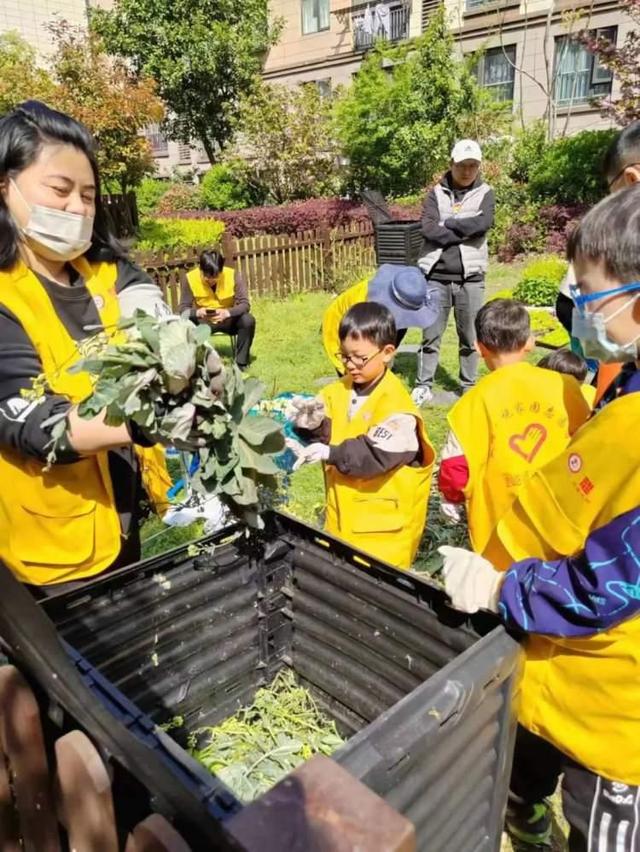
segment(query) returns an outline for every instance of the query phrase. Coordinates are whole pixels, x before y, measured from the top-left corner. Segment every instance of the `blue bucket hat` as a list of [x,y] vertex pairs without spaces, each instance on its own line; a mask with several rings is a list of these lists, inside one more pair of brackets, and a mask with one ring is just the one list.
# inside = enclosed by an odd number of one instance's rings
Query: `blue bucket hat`
[[400,265],[384,264],[378,270],[368,287],[368,300],[382,304],[389,309],[393,316],[398,329],[405,329],[413,327],[426,328],[432,325],[437,318],[440,308],[438,291],[430,288],[424,275],[417,267]]

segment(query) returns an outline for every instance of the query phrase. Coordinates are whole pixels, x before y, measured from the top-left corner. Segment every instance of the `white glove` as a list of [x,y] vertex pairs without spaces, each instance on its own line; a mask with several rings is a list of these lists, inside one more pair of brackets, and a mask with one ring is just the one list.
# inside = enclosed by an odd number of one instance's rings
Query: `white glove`
[[461,521],[462,517],[460,509],[458,505],[450,502],[442,501],[440,504],[440,512],[449,524],[458,525]]
[[298,458],[292,470],[297,470],[305,464],[311,464],[325,461],[329,458],[330,450],[328,445],[321,443],[314,443],[302,448],[298,451]]
[[446,592],[451,599],[453,607],[464,612],[474,613],[481,609],[497,612],[500,589],[505,575],[495,570],[492,564],[482,557],[466,549],[447,546],[442,546],[437,550],[444,558],[443,572]]

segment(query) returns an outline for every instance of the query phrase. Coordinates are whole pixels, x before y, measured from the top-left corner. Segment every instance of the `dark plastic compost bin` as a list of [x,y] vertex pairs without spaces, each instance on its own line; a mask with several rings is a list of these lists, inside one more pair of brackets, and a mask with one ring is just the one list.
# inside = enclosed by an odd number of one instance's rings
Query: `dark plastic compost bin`
[[375,231],[376,262],[378,266],[383,264],[416,265],[418,260],[424,253],[424,239],[421,232],[421,223],[417,221],[392,221],[384,223],[376,224]]
[[[415,824],[419,849],[435,852],[498,851],[515,735],[514,693],[519,679],[520,647],[490,615],[469,619],[449,609],[442,591],[420,578],[390,568],[283,514],[270,517],[267,532],[259,543],[232,529],[202,541],[200,554],[193,556],[183,547],[98,580],[78,591],[49,599],[42,604],[64,639],[96,669],[102,684],[109,683],[158,724],[183,715],[184,727],[170,733],[179,740],[203,725],[215,725],[243,705],[284,666],[292,669],[349,740],[332,757]],[[178,745],[170,749],[178,781],[211,806],[212,821],[237,812],[242,806],[219,780],[209,775]]]

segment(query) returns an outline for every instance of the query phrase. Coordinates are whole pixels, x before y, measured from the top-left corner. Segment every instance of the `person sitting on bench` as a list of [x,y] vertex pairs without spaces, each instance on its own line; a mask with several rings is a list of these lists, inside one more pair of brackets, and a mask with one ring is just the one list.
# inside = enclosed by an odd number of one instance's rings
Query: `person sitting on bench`
[[250,359],[250,351],[255,333],[255,319],[251,313],[247,285],[240,273],[225,265],[225,258],[218,250],[203,251],[199,259],[199,266],[183,275],[181,282],[181,295],[179,311],[182,316],[197,322],[210,324],[213,332],[227,334],[236,337],[235,359],[239,368],[243,370],[248,367]]

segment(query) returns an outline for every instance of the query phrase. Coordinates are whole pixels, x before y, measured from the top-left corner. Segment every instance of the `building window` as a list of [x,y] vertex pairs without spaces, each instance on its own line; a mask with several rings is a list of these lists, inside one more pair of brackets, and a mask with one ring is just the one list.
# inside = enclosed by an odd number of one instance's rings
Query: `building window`
[[490,91],[497,101],[512,101],[514,94],[515,67],[516,55],[516,45],[488,49],[480,59],[476,69],[479,84]]
[[468,11],[477,11],[480,7],[487,6],[493,1],[491,0],[465,0],[465,9]]
[[191,146],[188,144],[180,143],[178,147],[178,162],[181,164],[191,164]]
[[155,157],[161,157],[168,156],[169,152],[168,141],[162,132],[159,125],[155,124],[148,126],[145,130],[144,134],[151,146],[153,155]]
[[[583,46],[568,36],[560,36],[555,40],[555,101],[558,106],[589,103],[593,98],[605,96],[611,92],[613,76],[611,72],[601,66],[597,57],[592,54]],[[598,29],[594,34],[615,43],[617,34],[617,26]]]
[[330,25],[330,0],[302,0],[302,34],[309,34],[315,33],[329,29]]
[[320,95],[324,99],[330,99],[332,95],[332,83],[331,78],[327,78],[314,81]]

